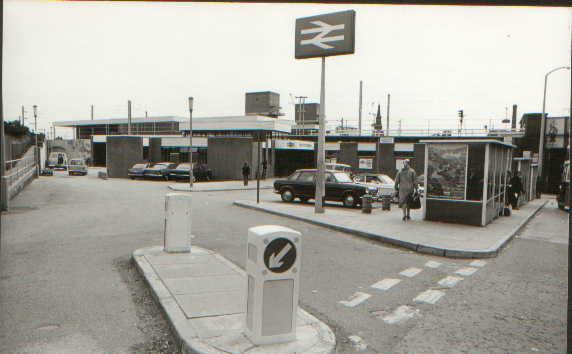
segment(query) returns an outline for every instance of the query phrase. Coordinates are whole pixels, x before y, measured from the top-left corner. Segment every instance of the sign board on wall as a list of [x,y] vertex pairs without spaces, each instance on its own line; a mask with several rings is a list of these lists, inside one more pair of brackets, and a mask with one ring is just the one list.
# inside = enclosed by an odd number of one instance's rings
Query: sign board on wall
[[290,140],[276,140],[275,143],[275,148],[278,149],[282,149],[303,150],[314,150],[314,142],[310,141]]
[[314,16],[296,19],[295,28],[295,58],[299,59],[347,54],[353,54],[355,51],[355,10],[344,11]]
[[373,169],[373,158],[360,158],[359,161],[358,168],[361,169],[366,169],[370,170]]
[[560,118],[548,118],[546,123],[545,142],[546,149],[564,148],[565,117]]
[[379,140],[380,143],[383,144],[393,144],[394,142],[394,138],[392,137],[380,137]]

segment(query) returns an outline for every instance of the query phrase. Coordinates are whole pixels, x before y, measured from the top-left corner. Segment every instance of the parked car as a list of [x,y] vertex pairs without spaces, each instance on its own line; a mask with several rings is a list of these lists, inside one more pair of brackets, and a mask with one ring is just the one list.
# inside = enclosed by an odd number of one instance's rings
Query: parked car
[[395,192],[395,184],[394,180],[390,177],[384,174],[370,173],[362,173],[355,175],[353,179],[355,183],[367,185],[368,186],[377,188],[378,190],[376,197],[379,198],[386,196],[390,196],[392,199],[396,199]]
[[565,210],[566,208],[570,209],[570,160],[565,161],[562,172],[561,182],[559,186],[559,192],[557,196],[557,201],[559,209]]
[[[361,197],[368,192],[371,194],[377,194],[377,188],[355,183],[347,173],[333,170],[327,170],[325,176],[326,180],[325,185],[325,200],[336,201],[341,201],[345,207],[355,207],[361,204]],[[280,194],[283,202],[292,202],[296,197],[302,202],[306,202],[310,199],[315,199],[315,181],[316,169],[302,169],[296,171],[285,179],[279,179],[274,182],[274,192]]]
[[129,169],[128,170],[128,176],[132,179],[134,179],[138,177],[141,178],[143,177],[144,170],[150,166],[150,164],[148,163],[139,163],[134,165]]
[[87,166],[84,159],[70,159],[69,163],[67,167],[68,173],[70,176],[75,175],[83,175],[83,176],[87,175]]
[[164,162],[160,162],[162,163],[157,163],[150,167],[144,169],[143,174],[144,178],[156,179],[160,178],[161,179],[168,180],[168,171],[176,167],[177,163]]
[[[189,181],[189,177],[190,163],[182,163],[167,171],[166,170],[167,178],[171,180],[176,180]],[[193,164],[193,173],[194,181],[208,181],[213,178],[212,171],[208,169],[206,165],[202,164]]]
[[63,152],[51,152],[48,158],[48,162],[47,167],[56,170],[66,170],[68,165],[67,153]]

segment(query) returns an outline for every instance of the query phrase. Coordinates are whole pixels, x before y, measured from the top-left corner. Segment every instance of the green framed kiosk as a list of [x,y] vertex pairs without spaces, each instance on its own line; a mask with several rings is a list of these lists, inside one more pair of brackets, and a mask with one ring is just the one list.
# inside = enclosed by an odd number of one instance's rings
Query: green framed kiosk
[[507,179],[507,172],[511,167],[514,146],[497,140],[487,139],[462,139],[457,140],[421,140],[425,145],[425,160],[424,177],[425,194],[423,200],[423,220],[449,222],[480,226],[485,226],[501,214],[505,204]]

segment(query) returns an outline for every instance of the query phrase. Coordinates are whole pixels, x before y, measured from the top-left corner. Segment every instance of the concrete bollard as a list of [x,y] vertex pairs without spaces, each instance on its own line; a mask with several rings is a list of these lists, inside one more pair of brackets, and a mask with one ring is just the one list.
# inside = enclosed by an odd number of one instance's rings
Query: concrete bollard
[[190,252],[191,244],[190,240],[191,232],[191,195],[179,193],[167,193],[165,199],[165,212],[164,235],[164,251],[170,253],[186,253]]
[[285,227],[272,225],[266,225],[249,228],[248,235],[246,268],[247,278],[247,286],[245,328],[245,334],[256,345],[274,344],[292,341],[296,339],[296,318],[298,305],[301,250],[301,233]]

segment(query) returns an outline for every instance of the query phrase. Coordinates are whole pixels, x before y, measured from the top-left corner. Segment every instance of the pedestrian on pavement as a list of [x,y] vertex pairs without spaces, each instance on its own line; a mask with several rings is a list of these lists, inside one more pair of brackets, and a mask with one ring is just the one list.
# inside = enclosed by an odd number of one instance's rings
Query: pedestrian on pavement
[[416,175],[415,171],[410,167],[410,160],[405,160],[402,168],[397,174],[395,180],[395,188],[398,195],[399,202],[399,206],[403,211],[403,216],[402,220],[405,221],[410,219],[410,209],[409,204],[414,192],[417,188]]
[[249,178],[250,172],[250,168],[247,162],[245,161],[243,166],[242,169],[243,181],[245,187],[246,185],[247,187]]
[[513,211],[514,210],[519,210],[518,203],[521,194],[525,191],[524,190],[522,183],[519,170],[511,177],[509,184],[510,182],[510,192],[512,199],[511,203]]
[[263,160],[262,165],[262,175],[261,179],[265,180],[264,179],[266,178],[267,168],[267,161],[265,160]]

